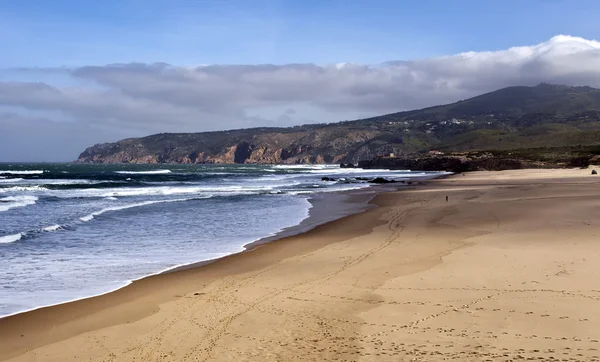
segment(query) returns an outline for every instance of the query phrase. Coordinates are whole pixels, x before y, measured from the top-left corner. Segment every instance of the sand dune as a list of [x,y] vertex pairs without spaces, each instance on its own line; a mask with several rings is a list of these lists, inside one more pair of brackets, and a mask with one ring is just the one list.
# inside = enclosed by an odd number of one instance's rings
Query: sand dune
[[345,361],[458,360],[462,361],[535,359],[542,360],[600,360],[600,176],[589,176],[589,170],[523,170],[500,172],[480,172],[450,177],[408,190],[382,194],[373,201],[380,207],[321,226],[310,232],[265,245],[202,267],[149,278],[109,295],[40,310],[0,320],[0,361],[21,361]]

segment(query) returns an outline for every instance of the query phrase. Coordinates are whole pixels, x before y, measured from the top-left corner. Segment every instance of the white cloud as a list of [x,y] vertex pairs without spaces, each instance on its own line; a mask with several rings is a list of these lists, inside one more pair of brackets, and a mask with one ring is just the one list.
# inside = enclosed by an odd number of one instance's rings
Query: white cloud
[[[78,87],[29,82],[0,82],[0,106],[20,107],[29,110],[59,112],[72,119],[118,130],[124,128],[142,134],[157,132],[197,131],[259,126],[265,117],[259,113],[261,109],[294,107],[297,117],[275,117],[272,121],[281,126],[290,125],[296,119],[313,119],[320,122],[342,120],[349,114],[374,115],[452,102],[504,87],[515,85],[533,85],[543,82],[600,87],[600,42],[576,37],[560,35],[538,45],[517,47],[494,52],[468,52],[442,57],[408,61],[393,61],[378,65],[365,65],[342,63],[323,66],[310,64],[262,65],[204,65],[193,68],[161,63],[90,66],[64,70]],[[302,114],[303,109],[318,110],[312,114]]]

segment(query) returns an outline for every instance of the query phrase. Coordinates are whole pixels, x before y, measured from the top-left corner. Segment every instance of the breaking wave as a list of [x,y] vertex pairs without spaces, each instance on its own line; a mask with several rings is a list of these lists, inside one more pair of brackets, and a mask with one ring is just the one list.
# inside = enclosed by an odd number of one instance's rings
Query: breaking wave
[[63,228],[63,226],[61,225],[55,224],[57,225],[54,225],[42,228],[41,230],[43,231],[50,232],[57,231]]
[[[200,198],[186,198],[182,199],[175,199],[159,200],[147,201],[138,203],[130,204],[119,206],[110,207],[93,212],[87,215],[80,218],[81,221],[86,222],[93,220],[97,216],[101,215],[107,212],[123,210],[138,207],[144,206],[161,203],[178,202],[194,200]],[[203,198],[208,198],[207,196]]]
[[0,236],[0,244],[5,244],[12,243],[21,239],[22,237],[22,233],[18,233],[18,234],[2,236]]
[[7,211],[14,208],[23,207],[35,204],[39,197],[33,196],[10,196],[8,197],[0,198],[0,212]]
[[144,175],[163,174],[168,174],[172,172],[172,171],[167,169],[166,170],[162,170],[142,171],[115,171],[115,173],[122,174],[129,174],[136,175],[134,174]]
[[1,177],[0,179],[0,183],[13,183],[23,181],[23,178],[9,178]]
[[0,170],[0,175],[4,174],[15,175],[29,175],[38,174],[42,174],[45,172],[42,170],[25,170],[21,171],[19,170]]

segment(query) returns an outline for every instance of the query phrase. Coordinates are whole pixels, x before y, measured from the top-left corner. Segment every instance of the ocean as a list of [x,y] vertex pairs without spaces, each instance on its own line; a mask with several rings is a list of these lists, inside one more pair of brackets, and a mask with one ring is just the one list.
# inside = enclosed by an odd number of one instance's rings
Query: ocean
[[[46,164],[0,164],[0,316],[106,293],[122,287],[137,279],[184,265],[217,258],[244,250],[244,245],[275,236],[285,230],[290,231],[308,218],[312,197],[327,200],[327,195],[339,195],[341,191],[370,188],[372,184],[351,181],[358,177],[382,177],[401,180],[436,177],[437,173],[377,170],[342,169],[334,165],[128,165]],[[339,213],[330,213],[329,219],[344,216]],[[337,181],[322,181],[322,177],[334,177]]]

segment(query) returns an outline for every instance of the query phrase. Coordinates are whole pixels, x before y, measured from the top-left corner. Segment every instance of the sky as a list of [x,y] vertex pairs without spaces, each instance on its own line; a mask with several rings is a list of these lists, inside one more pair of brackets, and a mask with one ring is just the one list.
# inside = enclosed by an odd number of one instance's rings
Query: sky
[[1,0],[0,9],[0,162],[71,161],[93,144],[163,132],[195,132],[263,126],[288,126],[307,123],[336,122],[452,102],[511,85],[533,85],[543,82],[600,87],[600,26],[597,21],[600,5],[597,0],[419,0],[300,0],[128,0],[99,2],[62,0]]

